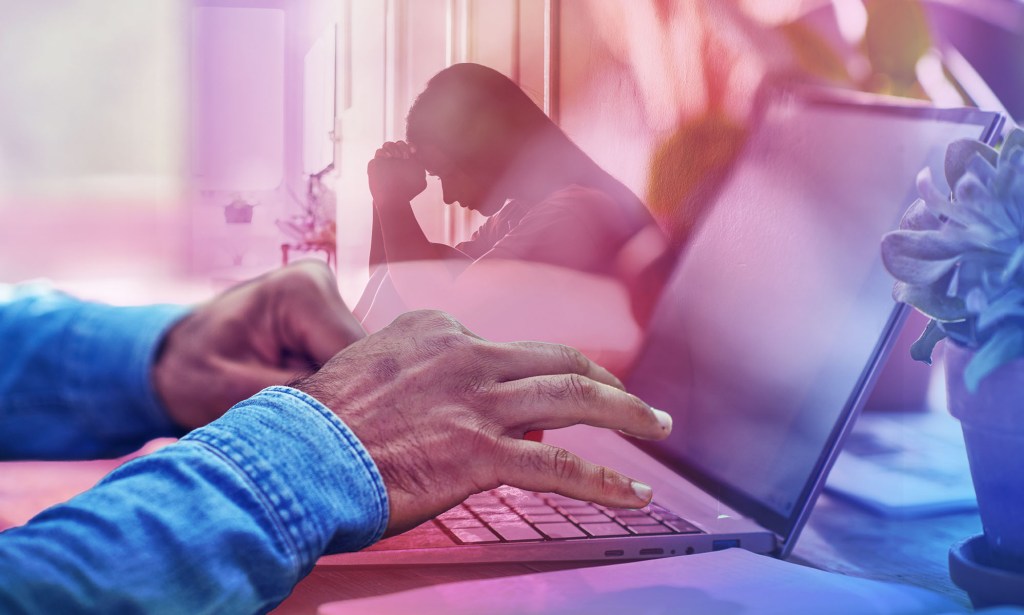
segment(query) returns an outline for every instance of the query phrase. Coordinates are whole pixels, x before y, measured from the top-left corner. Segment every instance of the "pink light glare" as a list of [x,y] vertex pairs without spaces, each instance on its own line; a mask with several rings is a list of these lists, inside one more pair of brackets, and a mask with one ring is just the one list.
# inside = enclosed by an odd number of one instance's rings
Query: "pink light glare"
[[641,338],[641,332],[633,317],[626,288],[612,279],[544,264],[519,261],[480,261],[454,279],[448,264],[441,261],[390,263],[389,278],[376,295],[362,322],[367,331],[373,332],[387,325],[401,313],[416,309],[438,309],[450,313],[476,334],[493,341],[537,340],[575,346],[592,359],[615,373],[623,373],[636,355]]

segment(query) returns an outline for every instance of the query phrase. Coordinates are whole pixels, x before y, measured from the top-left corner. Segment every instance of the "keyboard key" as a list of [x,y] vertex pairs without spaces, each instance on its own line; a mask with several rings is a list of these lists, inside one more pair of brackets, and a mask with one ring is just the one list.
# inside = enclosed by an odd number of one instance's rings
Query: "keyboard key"
[[568,521],[563,515],[556,513],[551,514],[533,515],[526,515],[525,517],[526,521],[536,524],[553,523],[558,523]]
[[556,514],[555,508],[545,505],[540,506],[530,506],[514,507],[515,511],[525,516],[528,515],[541,515]]
[[557,540],[558,539],[584,538],[585,534],[578,528],[574,525],[568,522],[561,523],[549,523],[537,525],[535,528],[549,538]]
[[510,542],[543,540],[543,536],[524,522],[517,523],[495,523],[489,527],[505,540]]
[[499,538],[487,528],[480,527],[478,528],[458,528],[450,530],[457,540],[464,544],[477,544],[499,542]]
[[595,523],[607,523],[611,521],[611,519],[603,514],[590,512],[593,514],[575,515],[571,515],[570,520],[579,525]]
[[621,523],[630,526],[655,525],[659,525],[659,521],[651,517],[644,516],[642,517],[638,517],[616,518]]
[[443,526],[450,529],[483,527],[483,523],[474,518],[462,518],[458,519],[441,519],[440,521]]
[[521,522],[520,516],[511,512],[506,513],[485,513],[480,515],[480,519],[484,521],[487,525],[492,526],[497,523]]
[[620,536],[630,535],[630,532],[616,523],[610,522],[586,524],[581,525],[582,529],[591,536],[597,537]]
[[510,513],[514,514],[511,508],[502,504],[492,504],[490,505],[470,505],[469,508],[472,512],[478,515],[493,514],[506,514]]
[[615,518],[619,521],[627,525],[650,525],[659,524],[658,520],[644,514],[621,514],[616,511]]
[[609,509],[608,512],[613,514],[614,516],[622,518],[647,517],[650,515],[650,511],[646,509]]
[[629,529],[634,533],[639,535],[662,534],[668,534],[672,533],[672,530],[660,524],[655,525],[636,525],[638,526],[629,525]]
[[677,516],[663,518],[663,523],[675,532],[684,534],[697,533],[702,533],[701,530],[687,521]]
[[545,506],[547,505],[544,499],[539,496],[531,494],[525,494],[512,497],[506,497],[502,500],[507,504],[514,507],[527,506]]
[[555,508],[568,514],[576,513],[585,514],[591,514],[599,512],[591,505],[584,503],[575,503],[573,504],[559,504]]

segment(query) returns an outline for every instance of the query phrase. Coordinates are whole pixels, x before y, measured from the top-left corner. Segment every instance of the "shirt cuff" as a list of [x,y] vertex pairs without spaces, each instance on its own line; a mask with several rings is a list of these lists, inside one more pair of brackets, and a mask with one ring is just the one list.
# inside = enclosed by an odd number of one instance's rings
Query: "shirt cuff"
[[272,519],[295,549],[303,568],[310,568],[322,554],[358,550],[380,540],[388,524],[388,497],[381,475],[365,448],[355,435],[333,412],[311,396],[290,387],[277,386],[268,388],[235,406],[220,419],[187,435],[183,440],[197,440],[218,451],[242,473],[259,494]]
[[111,439],[142,440],[163,436],[180,436],[185,432],[171,421],[153,386],[152,370],[156,355],[167,331],[190,311],[188,307],[173,305],[118,307],[84,302],[79,308],[69,328],[66,360],[69,388],[81,411],[88,413],[98,434]]

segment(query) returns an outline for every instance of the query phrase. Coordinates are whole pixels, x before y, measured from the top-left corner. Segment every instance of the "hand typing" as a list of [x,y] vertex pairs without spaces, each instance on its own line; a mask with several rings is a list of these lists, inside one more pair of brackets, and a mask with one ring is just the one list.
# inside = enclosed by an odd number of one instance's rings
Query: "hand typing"
[[581,423],[619,430],[638,438],[659,439],[669,435],[671,418],[624,391],[617,378],[570,347],[534,342],[492,343],[478,337],[444,313],[423,311],[406,314],[379,332],[349,346],[312,375],[294,384],[330,407],[357,434],[382,473],[390,501],[389,535],[404,531],[452,507],[471,494],[506,484],[530,490],[553,492],[614,507],[641,507],[651,500],[650,488],[607,468],[584,461],[566,450],[522,439],[527,430],[559,428]]

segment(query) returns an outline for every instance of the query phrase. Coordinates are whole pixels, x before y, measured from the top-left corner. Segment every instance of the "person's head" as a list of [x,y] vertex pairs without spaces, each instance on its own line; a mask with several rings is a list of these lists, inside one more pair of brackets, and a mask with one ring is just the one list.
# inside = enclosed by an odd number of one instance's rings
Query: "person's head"
[[407,140],[416,149],[416,156],[431,174],[440,178],[446,204],[455,202],[486,215],[494,214],[507,198],[521,196],[524,182],[532,181],[526,168],[532,163],[535,169],[545,164],[536,158],[544,149],[559,148],[569,140],[516,84],[498,71],[476,64],[456,64],[442,71],[433,77],[411,107],[407,119]]

